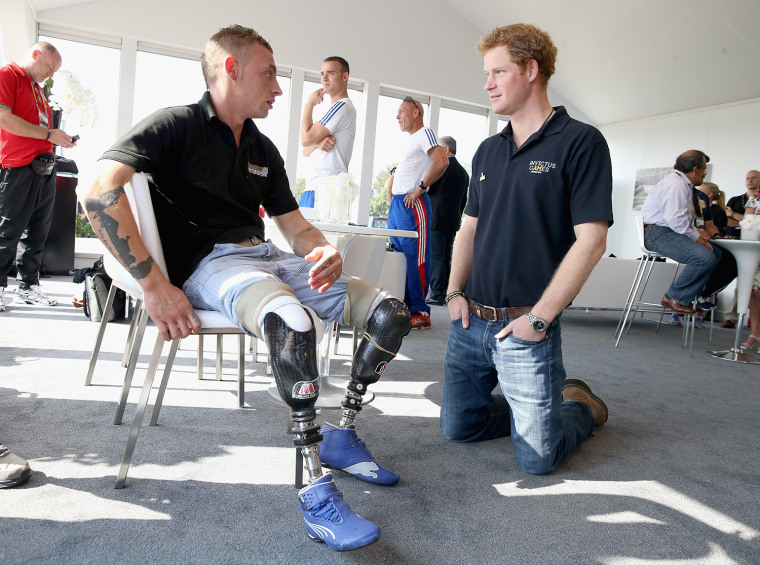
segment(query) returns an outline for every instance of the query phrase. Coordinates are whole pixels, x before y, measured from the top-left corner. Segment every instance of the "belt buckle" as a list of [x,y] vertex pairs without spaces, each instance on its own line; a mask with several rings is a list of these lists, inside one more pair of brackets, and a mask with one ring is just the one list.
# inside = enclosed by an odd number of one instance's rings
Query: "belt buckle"
[[484,309],[493,313],[493,320],[488,320],[491,321],[497,321],[498,319],[497,313],[497,309],[494,307],[478,304],[477,306],[478,316],[482,318],[484,318],[481,313],[481,310]]

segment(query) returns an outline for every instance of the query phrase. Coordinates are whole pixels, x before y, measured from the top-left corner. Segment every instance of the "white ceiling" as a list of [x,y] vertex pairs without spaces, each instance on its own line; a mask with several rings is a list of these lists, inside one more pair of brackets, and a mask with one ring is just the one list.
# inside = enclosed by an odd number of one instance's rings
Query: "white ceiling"
[[[557,0],[528,1],[522,0],[441,0],[484,35],[494,27],[519,22],[532,23],[549,32],[559,50],[556,75],[551,79],[550,87],[598,125],[751,99],[760,97],[760,0]],[[88,0],[29,0],[38,11],[86,3]],[[437,30],[443,37],[456,30]]]
[[534,24],[550,33],[559,50],[556,73],[550,83],[551,87],[598,124],[604,124],[739,101],[760,97],[760,0],[543,0],[537,3],[520,0],[446,0],[444,1],[484,34],[497,26],[520,22]]

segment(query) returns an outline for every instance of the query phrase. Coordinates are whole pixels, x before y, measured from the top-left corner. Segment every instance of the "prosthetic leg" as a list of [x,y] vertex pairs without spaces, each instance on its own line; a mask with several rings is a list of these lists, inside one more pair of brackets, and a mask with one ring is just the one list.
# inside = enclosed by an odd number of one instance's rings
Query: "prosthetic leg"
[[309,478],[309,484],[299,491],[299,501],[307,533],[313,540],[324,541],[333,550],[347,550],[363,546],[376,540],[381,532],[377,525],[356,515],[349,507],[329,474],[323,474],[319,456],[319,445],[323,438],[317,423],[315,405],[319,392],[319,377],[316,360],[316,326],[319,320],[312,310],[302,306],[293,295],[286,292],[268,295],[264,304],[256,303],[262,288],[246,289],[238,302],[236,312],[244,326],[249,329],[248,324],[256,328],[257,335],[262,335],[269,348],[273,373],[281,398],[289,407],[293,424],[295,446],[301,449]]
[[337,468],[369,482],[392,485],[398,483],[399,475],[379,465],[356,433],[353,423],[357,414],[362,408],[362,399],[368,386],[378,381],[389,361],[394,358],[400,347],[402,339],[411,330],[411,319],[409,311],[404,303],[364,281],[353,279],[348,286],[344,320],[346,324],[366,328],[364,335],[352,361],[351,376],[343,404],[339,427],[326,423],[322,427],[324,438],[322,449],[322,461],[326,467]]

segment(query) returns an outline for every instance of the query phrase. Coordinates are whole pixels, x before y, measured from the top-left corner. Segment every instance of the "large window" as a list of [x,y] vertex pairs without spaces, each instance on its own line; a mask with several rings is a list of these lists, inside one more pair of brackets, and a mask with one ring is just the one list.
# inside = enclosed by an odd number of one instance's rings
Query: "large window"
[[456,140],[457,148],[457,159],[470,174],[472,158],[478,146],[487,135],[487,118],[485,114],[478,114],[445,108],[441,108],[439,115],[439,124],[437,134],[439,138],[443,136],[451,136]]
[[[387,170],[390,165],[399,161],[403,150],[409,138],[409,134],[401,131],[396,117],[403,98],[379,95],[374,160],[373,179],[376,179],[379,172]],[[429,103],[418,101],[424,109],[423,120],[426,126],[429,122]]]
[[133,124],[138,122],[156,110],[167,107],[197,103],[206,89],[202,75],[200,61],[153,53],[138,50],[136,59],[135,85],[133,111]]
[[54,77],[53,94],[56,94],[56,81],[61,89],[63,84],[63,71],[70,71],[82,88],[91,90],[98,122],[85,125],[71,115],[63,114],[61,127],[70,135],[78,134],[80,138],[76,147],[69,149],[58,148],[60,154],[75,161],[79,170],[79,184],[88,183],[92,177],[95,162],[115,140],[116,136],[120,58],[120,51],[117,49],[40,35],[38,39],[52,43],[62,55],[62,65],[60,70]]
[[257,126],[262,133],[271,139],[284,159],[287,154],[288,137],[289,110],[291,87],[291,81],[290,77],[278,75],[277,80],[283,95],[276,98],[273,108],[266,118],[254,120]]

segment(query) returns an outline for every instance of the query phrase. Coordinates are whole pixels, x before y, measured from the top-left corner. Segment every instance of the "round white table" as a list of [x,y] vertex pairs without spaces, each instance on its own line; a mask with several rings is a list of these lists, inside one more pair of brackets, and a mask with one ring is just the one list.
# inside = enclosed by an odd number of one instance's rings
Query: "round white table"
[[714,239],[709,242],[731,252],[735,258],[738,270],[737,281],[737,308],[738,318],[733,347],[727,350],[707,351],[708,355],[721,359],[751,364],[760,364],[760,358],[745,352],[740,346],[742,330],[746,313],[748,309],[755,273],[760,263],[760,241],[725,239]]

